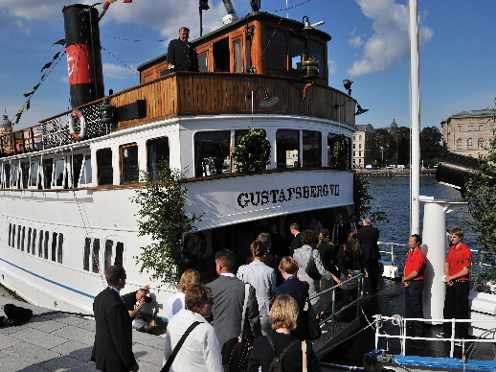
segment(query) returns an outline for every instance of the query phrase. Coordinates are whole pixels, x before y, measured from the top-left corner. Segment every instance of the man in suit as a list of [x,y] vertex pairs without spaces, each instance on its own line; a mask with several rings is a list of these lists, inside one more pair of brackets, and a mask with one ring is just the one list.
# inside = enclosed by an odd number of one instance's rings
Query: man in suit
[[175,71],[193,71],[197,72],[199,70],[198,63],[198,58],[193,45],[188,41],[190,30],[184,26],[179,29],[178,38],[173,40],[169,43],[167,59],[169,64],[169,67]]
[[296,223],[291,223],[289,229],[290,227],[290,232],[293,237],[294,237],[289,247],[289,255],[292,256],[295,250],[299,248],[303,245],[301,238],[300,229],[298,224]]
[[379,233],[378,229],[372,226],[370,217],[362,220],[362,226],[358,231],[358,239],[362,253],[362,260],[365,270],[365,287],[368,293],[373,293],[377,291],[377,289],[379,278],[379,262],[380,256],[378,246]]
[[96,323],[95,343],[93,349],[92,356],[92,360],[96,362],[96,368],[102,371],[111,372],[138,371],[139,368],[132,351],[132,335],[131,320],[125,305],[120,296],[120,290],[124,288],[126,281],[126,274],[123,266],[111,266],[107,269],[106,276],[107,282],[109,286],[98,294],[94,301],[93,307]]
[[[208,284],[208,287],[212,290],[213,300],[212,312],[213,318],[213,325],[221,347],[228,341],[240,335],[241,331],[242,313],[245,294],[245,284],[233,274],[234,262],[233,253],[227,250],[223,250],[216,253],[215,260],[218,278]],[[259,317],[258,305],[255,294],[254,288],[250,286],[246,316],[253,338],[261,335],[261,327]]]

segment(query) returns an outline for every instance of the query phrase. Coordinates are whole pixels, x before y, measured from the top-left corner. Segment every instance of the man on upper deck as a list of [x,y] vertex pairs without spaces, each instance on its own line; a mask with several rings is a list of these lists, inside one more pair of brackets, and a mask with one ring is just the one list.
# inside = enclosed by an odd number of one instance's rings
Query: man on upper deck
[[170,41],[168,48],[167,60],[169,64],[169,68],[175,71],[192,71],[197,72],[199,68],[198,65],[198,58],[195,50],[192,44],[188,41],[190,30],[184,26],[179,29],[178,38]]

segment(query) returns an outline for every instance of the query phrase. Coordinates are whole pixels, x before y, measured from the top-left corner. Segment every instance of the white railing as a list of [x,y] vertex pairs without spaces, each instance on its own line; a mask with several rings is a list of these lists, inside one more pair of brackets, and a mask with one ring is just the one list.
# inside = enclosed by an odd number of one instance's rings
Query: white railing
[[[389,256],[392,265],[396,265],[396,259],[400,254],[404,254],[404,251],[407,246],[407,244],[402,243],[388,242],[378,241],[379,251],[382,257],[383,256]],[[380,247],[386,247],[386,249],[381,250]],[[403,251],[400,253],[396,252],[401,249]]]
[[[398,315],[392,316],[383,316],[379,314],[374,315],[374,322],[376,323],[375,342],[375,348],[378,349],[380,339],[396,339],[400,340],[401,350],[401,355],[406,355],[406,340],[437,341],[450,342],[450,357],[453,358],[454,354],[454,349],[455,343],[461,343],[462,347],[462,358],[465,358],[465,343],[495,343],[496,341],[495,337],[496,329],[486,333],[489,335],[492,334],[492,338],[483,338],[473,339],[455,338],[455,327],[456,323],[471,323],[473,319],[435,319],[413,318],[404,318]],[[451,323],[451,337],[449,338],[426,337],[408,336],[406,331],[408,322]],[[384,321],[389,321],[393,326],[397,326],[399,329],[399,335],[393,335],[380,332]],[[478,323],[492,323],[495,321],[489,320],[477,320]]]

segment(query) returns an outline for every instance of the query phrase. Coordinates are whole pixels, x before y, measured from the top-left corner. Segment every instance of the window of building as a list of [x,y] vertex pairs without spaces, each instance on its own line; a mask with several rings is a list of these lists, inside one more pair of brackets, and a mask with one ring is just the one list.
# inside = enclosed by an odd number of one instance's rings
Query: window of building
[[51,254],[51,259],[54,263],[56,261],[57,249],[57,241],[58,243],[57,236],[58,234],[55,232],[53,232],[52,237]]
[[32,232],[32,228],[30,227],[28,228],[27,245],[27,253],[30,253],[31,251],[31,242]]
[[117,265],[122,266],[123,264],[123,258],[124,244],[121,242],[117,242],[116,246],[116,250],[114,262],[114,265]]
[[29,181],[29,186],[32,187],[38,187],[41,182],[41,178],[39,174],[40,163],[40,159],[32,159],[31,161],[31,165]]
[[44,231],[42,230],[40,230],[40,233],[38,243],[38,255],[41,259],[43,256],[43,245]]
[[472,138],[468,138],[466,141],[467,149],[472,149],[473,145],[472,140]]
[[22,184],[21,188],[25,189],[28,188],[29,179],[29,175],[30,165],[29,161],[21,161],[21,170],[22,176],[21,181],[22,179]]
[[353,144],[353,149],[357,148],[356,147],[356,144],[354,142]]
[[17,228],[17,249],[20,250],[20,242],[22,229],[20,225],[18,225]]
[[299,166],[299,130],[288,130],[284,129],[282,130],[277,130],[276,137],[277,161],[277,168],[294,168]]
[[65,171],[64,173],[65,167],[65,162],[63,158],[57,158],[59,159],[55,159],[54,164],[53,185],[55,187],[62,187],[64,184],[64,177]]
[[85,238],[84,252],[83,257],[83,270],[88,271],[89,271],[90,260],[91,246],[91,239],[89,238]]
[[169,157],[170,157],[168,140],[167,136],[153,139],[147,141],[147,167],[148,177],[154,180],[158,179],[159,175],[159,170],[163,167],[169,167]]
[[53,159],[44,159],[43,162],[43,178],[44,188],[46,189],[50,189],[52,184],[53,164]]
[[104,264],[105,272],[112,264],[112,255],[113,241],[111,240],[106,240],[105,243],[104,260]]
[[485,147],[485,142],[483,138],[479,138],[478,143],[478,148],[480,149],[484,149]]
[[110,148],[107,148],[96,151],[97,161],[97,169],[98,185],[109,185],[113,184],[113,176],[112,155],[112,151]]
[[93,243],[92,262],[92,272],[97,273],[99,272],[99,262],[100,240],[98,239],[94,239]]
[[208,72],[208,52],[205,52],[198,55],[199,72]]
[[138,152],[138,147],[136,143],[121,145],[119,149],[120,154],[121,180],[121,184],[128,184],[138,182],[139,178]]
[[50,236],[48,231],[45,231],[44,242],[44,259],[48,259],[49,257],[49,242]]
[[457,138],[456,145],[457,150],[462,150],[463,148],[462,143],[462,139],[459,138],[458,140]]
[[195,159],[196,177],[209,176],[227,173],[230,171],[230,131],[210,131],[196,133],[194,138],[195,146]]
[[321,167],[322,163],[322,150],[321,133],[317,131],[311,131],[303,130],[303,167]]
[[479,125],[479,131],[484,131],[485,129],[484,125]]
[[3,175],[3,183],[5,189],[10,188],[11,172],[11,167],[9,163],[4,163],[3,168],[4,170]]
[[63,261],[63,249],[64,237],[62,233],[59,233],[58,236],[57,256],[57,261],[58,263],[62,263]]
[[36,255],[36,251],[37,235],[37,229],[33,229],[32,241],[32,245],[31,250],[32,255]]
[[241,73],[245,70],[243,68],[242,49],[241,38],[238,38],[233,40],[234,61],[234,72],[237,73]]

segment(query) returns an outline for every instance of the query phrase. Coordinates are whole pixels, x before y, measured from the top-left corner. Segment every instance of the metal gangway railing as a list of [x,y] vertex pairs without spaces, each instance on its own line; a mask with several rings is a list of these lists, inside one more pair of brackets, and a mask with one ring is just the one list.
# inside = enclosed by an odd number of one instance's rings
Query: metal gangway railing
[[[376,325],[375,340],[375,347],[377,351],[379,347],[379,341],[381,338],[388,339],[396,339],[400,340],[401,351],[401,355],[406,356],[406,340],[431,341],[450,342],[450,358],[454,358],[454,351],[455,343],[460,343],[462,348],[462,358],[465,358],[465,349],[466,343],[470,343],[474,344],[479,343],[496,343],[496,329],[486,332],[487,336],[493,335],[491,338],[476,338],[472,339],[458,338],[455,337],[455,327],[456,323],[471,323],[473,319],[435,319],[413,318],[404,318],[399,315],[389,316],[385,316],[378,314],[374,316],[374,321]],[[411,336],[407,335],[407,324],[412,322],[435,323],[451,323],[451,337],[429,337]],[[394,326],[399,327],[399,334],[395,335],[386,333],[381,333],[381,329],[385,321],[390,322]],[[491,320],[477,320],[478,323],[495,323]]]
[[[357,306],[357,314],[359,310],[358,306],[360,301],[363,296],[363,275],[364,274],[360,273],[342,281],[338,284],[331,287],[323,290],[310,297],[309,300],[311,301],[315,299],[323,299],[323,295],[328,295],[326,294],[331,293],[331,310],[330,314],[326,314],[327,316],[319,321],[320,325],[324,324],[335,319],[335,317],[342,313],[344,311],[355,305]],[[351,302],[343,304],[339,309],[336,309],[336,290],[353,290],[356,283],[356,297]]]

